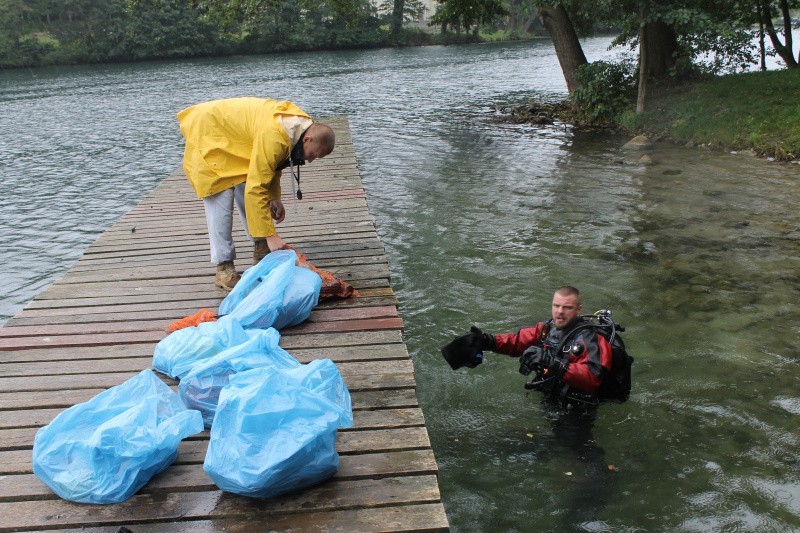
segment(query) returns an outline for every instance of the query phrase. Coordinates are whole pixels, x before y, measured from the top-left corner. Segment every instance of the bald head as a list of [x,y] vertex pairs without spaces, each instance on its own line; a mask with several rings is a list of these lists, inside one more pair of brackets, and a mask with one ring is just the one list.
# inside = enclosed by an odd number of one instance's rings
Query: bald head
[[308,132],[318,140],[320,147],[326,149],[328,154],[334,150],[335,146],[335,134],[333,129],[329,125],[322,123],[314,122],[310,127]]
[[302,140],[305,160],[310,163],[316,159],[324,157],[328,155],[334,150],[335,144],[335,135],[333,129],[329,126],[325,124],[315,122],[305,131]]

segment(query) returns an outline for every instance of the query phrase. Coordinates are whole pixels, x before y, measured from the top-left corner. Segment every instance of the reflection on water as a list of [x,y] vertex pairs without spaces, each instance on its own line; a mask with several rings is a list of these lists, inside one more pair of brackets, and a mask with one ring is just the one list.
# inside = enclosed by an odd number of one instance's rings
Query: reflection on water
[[[0,135],[4,193],[0,199],[0,241],[4,250],[1,314],[7,317],[61,273],[101,231],[180,164],[181,144],[173,113],[195,101],[238,95],[261,95],[292,99],[315,115],[348,114],[371,209],[388,252],[427,423],[440,467],[440,483],[449,517],[455,531],[674,530],[788,530],[800,528],[800,404],[797,343],[800,257],[799,168],[738,155],[723,155],[664,145],[654,147],[651,166],[621,148],[626,139],[575,134],[562,126],[540,131],[524,125],[492,124],[492,102],[526,99],[532,90],[543,96],[562,95],[565,88],[549,45],[523,44],[288,55],[0,73],[0,97],[9,125]],[[627,329],[624,337],[634,358],[634,394],[627,403],[602,405],[593,418],[572,418],[541,405],[536,393],[525,393],[515,359],[492,355],[478,369],[452,372],[439,355],[439,347],[474,323],[491,332],[509,331],[547,317],[552,289],[566,282],[581,287],[587,309],[610,308]],[[604,58],[609,38],[587,42],[590,59]]]

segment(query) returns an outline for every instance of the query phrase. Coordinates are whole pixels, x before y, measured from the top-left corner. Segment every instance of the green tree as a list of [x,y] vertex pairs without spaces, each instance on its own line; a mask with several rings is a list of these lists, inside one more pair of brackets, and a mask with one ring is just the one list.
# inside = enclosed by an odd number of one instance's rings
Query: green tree
[[127,0],[127,14],[128,22],[123,40],[109,48],[109,57],[124,57],[128,59],[169,58],[213,54],[218,48],[218,38],[213,24],[205,17],[200,9],[192,7],[187,0]]
[[385,17],[388,21],[390,28],[390,35],[393,43],[399,43],[403,25],[407,23],[421,18],[426,8],[420,0],[383,0],[380,5],[380,11],[387,13]]
[[[788,68],[798,68],[800,65],[800,53],[798,53],[798,59],[794,59],[793,52],[792,23],[791,18],[790,9],[800,7],[800,1],[780,0],[756,0],[756,7],[758,14],[759,21],[765,29],[776,52],[783,60]],[[782,30],[777,30],[773,24],[773,20],[778,14],[782,20]],[[784,41],[781,43],[780,34],[783,34]]]
[[45,38],[41,33],[44,29],[39,19],[35,4],[24,0],[0,0],[0,67],[13,67],[30,66],[38,64],[44,56],[51,52],[54,47],[53,42]]
[[501,0],[439,0],[436,12],[431,20],[431,24],[440,24],[444,26],[452,26],[458,28],[463,28],[468,31],[472,29],[476,32],[480,25],[492,24],[500,17],[509,14]]

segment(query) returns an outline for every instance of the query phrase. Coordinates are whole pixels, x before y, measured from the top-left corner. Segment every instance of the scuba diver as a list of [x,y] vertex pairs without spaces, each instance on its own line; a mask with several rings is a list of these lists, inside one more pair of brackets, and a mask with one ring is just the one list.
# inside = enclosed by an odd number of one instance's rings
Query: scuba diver
[[550,435],[543,434],[526,446],[527,452],[535,457],[531,472],[538,473],[542,465],[552,457],[558,464],[571,463],[576,475],[566,484],[554,489],[550,496],[574,511],[552,518],[560,524],[553,530],[564,531],[576,529],[576,524],[590,522],[606,509],[614,494],[615,476],[608,474],[615,469],[607,460],[605,451],[592,434],[600,401],[612,399],[626,401],[630,391],[630,370],[633,359],[627,355],[623,342],[617,332],[625,329],[611,319],[611,311],[603,310],[591,315],[583,315],[580,291],[573,286],[561,286],[553,294],[551,318],[513,333],[495,334],[485,333],[473,325],[469,333],[455,339],[442,349],[443,356],[454,370],[463,367],[474,368],[483,362],[483,351],[488,350],[520,358],[520,373],[533,376],[524,388],[542,392],[541,413],[550,425]]
[[524,375],[534,374],[534,378],[525,385],[525,389],[542,391],[547,398],[565,406],[593,406],[605,399],[627,400],[630,389],[630,366],[634,360],[625,352],[624,343],[616,332],[625,329],[612,321],[610,311],[604,310],[592,315],[581,315],[583,309],[579,290],[571,286],[561,286],[554,292],[552,303],[552,318],[512,333],[492,335],[473,326],[468,334],[455,339],[442,349],[443,356],[454,370],[463,366],[474,368],[483,361],[483,351],[488,350],[520,358],[520,372]]

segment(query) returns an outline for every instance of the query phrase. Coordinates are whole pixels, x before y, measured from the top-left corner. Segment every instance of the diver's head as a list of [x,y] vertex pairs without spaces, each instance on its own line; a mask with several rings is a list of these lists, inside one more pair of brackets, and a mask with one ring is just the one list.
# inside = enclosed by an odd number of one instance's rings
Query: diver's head
[[570,286],[562,286],[555,291],[552,302],[552,317],[554,325],[559,329],[563,329],[578,319],[582,312],[582,306],[580,294],[577,288]]

